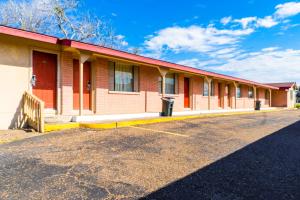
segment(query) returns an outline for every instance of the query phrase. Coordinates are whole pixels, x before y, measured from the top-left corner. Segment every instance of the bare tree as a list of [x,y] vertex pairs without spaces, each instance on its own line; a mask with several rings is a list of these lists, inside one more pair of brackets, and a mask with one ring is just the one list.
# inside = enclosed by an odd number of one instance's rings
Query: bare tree
[[137,55],[141,53],[141,52],[140,48],[136,47],[134,47],[131,49],[132,53]]
[[80,7],[79,0],[25,0],[21,1],[17,0],[8,0],[0,4],[0,24],[20,28],[26,30],[48,34],[54,35],[59,37],[97,44],[108,47],[112,47],[122,49],[126,44],[123,37],[116,35],[114,30],[108,20],[104,20],[89,12],[80,12]]

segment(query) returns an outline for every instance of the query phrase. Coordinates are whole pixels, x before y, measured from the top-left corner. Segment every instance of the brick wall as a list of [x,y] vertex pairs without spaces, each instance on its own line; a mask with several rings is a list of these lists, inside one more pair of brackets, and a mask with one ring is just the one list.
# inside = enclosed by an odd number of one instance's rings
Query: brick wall
[[269,107],[269,99],[266,99],[265,97],[265,93],[266,89],[258,88],[257,91],[257,96],[258,94],[257,98],[261,101],[261,107],[264,108]]
[[64,115],[69,115],[72,113],[73,107],[73,54],[70,52],[61,52],[61,62],[60,66],[61,84],[61,113]]
[[248,96],[249,86],[245,85],[241,85],[241,98],[237,98],[237,109],[243,109],[250,108],[254,108],[254,98],[249,98]]
[[[234,109],[235,107],[235,89],[233,85],[234,84],[229,84],[216,80],[214,80],[214,94],[211,98],[211,110],[226,109]],[[204,79],[200,77],[193,77],[192,80],[193,80],[192,89],[192,102],[191,108],[194,110],[207,110],[208,108],[208,98],[207,96],[203,96],[203,89]],[[244,85],[241,85],[241,98],[237,98],[237,109],[252,108],[254,108],[254,98],[248,98],[248,86]],[[218,94],[219,96],[220,95],[221,107],[219,105]],[[219,84],[220,82],[221,89],[221,93],[219,94]],[[226,90],[226,86],[228,86],[229,90]],[[229,99],[228,95],[230,95]],[[264,105],[265,107],[268,105]]]
[[280,90],[276,91],[272,91],[272,106],[281,107],[287,107],[287,102],[288,104],[287,100],[288,96],[287,98],[287,92],[283,90]]
[[[156,67],[140,66],[139,75],[139,91],[137,92],[129,93],[109,91],[109,68],[107,59],[98,58],[93,61],[94,98],[94,105],[93,109],[95,114],[125,114],[151,112],[160,112],[162,108],[161,94],[159,94],[159,83],[160,73]],[[73,93],[72,88],[73,80],[72,53],[62,52],[61,57],[61,87],[62,93],[61,97],[63,114],[70,114],[73,109]],[[214,79],[214,94],[211,98],[211,110],[222,109],[228,109],[235,108],[235,90],[233,84],[229,84]],[[192,76],[190,79],[190,106],[191,110],[208,110],[208,97],[203,96],[203,88],[204,80],[202,77]],[[178,74],[178,89],[177,94],[170,96],[174,97],[174,111],[184,111],[184,74]],[[237,109],[246,108],[254,108],[254,98],[248,98],[248,86],[242,85],[241,90],[242,97],[237,99]],[[264,89],[259,89],[259,96],[263,107],[268,107],[264,98]],[[221,88],[221,107],[219,107],[218,99],[219,91],[219,85]],[[227,85],[229,86],[230,98],[228,96],[227,90],[225,89]],[[228,99],[231,101],[231,108],[228,103]]]

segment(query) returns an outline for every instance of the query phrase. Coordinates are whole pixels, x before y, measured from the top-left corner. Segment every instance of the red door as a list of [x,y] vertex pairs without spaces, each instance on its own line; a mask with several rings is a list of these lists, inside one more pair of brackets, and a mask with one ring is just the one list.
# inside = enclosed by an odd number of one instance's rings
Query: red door
[[[90,103],[91,99],[90,95],[91,79],[90,80],[91,74],[91,63],[89,62],[85,62],[83,68],[83,109],[88,110],[92,109],[91,108],[91,104]],[[79,108],[79,61],[77,60],[73,60],[73,109],[78,110]]]
[[190,106],[190,101],[189,86],[189,78],[184,78],[184,108],[189,108]]
[[45,108],[47,108],[56,109],[56,105],[57,77],[57,55],[35,51],[33,51],[33,77],[35,77],[35,84],[32,85],[33,94],[42,100],[45,104]]

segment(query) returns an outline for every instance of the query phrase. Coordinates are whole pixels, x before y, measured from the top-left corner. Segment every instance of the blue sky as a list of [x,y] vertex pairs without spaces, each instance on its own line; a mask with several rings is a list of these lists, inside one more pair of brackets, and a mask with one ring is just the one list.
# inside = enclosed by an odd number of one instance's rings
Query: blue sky
[[134,47],[139,47],[142,55],[165,60],[203,69],[263,82],[300,81],[300,1],[266,0],[234,0],[220,1],[214,0],[207,1],[184,0],[186,1],[172,0],[159,1],[155,0],[144,0],[140,1],[134,0],[86,0],[82,8],[94,11],[98,15],[111,20],[118,34],[124,36],[125,44],[124,48],[129,51]]

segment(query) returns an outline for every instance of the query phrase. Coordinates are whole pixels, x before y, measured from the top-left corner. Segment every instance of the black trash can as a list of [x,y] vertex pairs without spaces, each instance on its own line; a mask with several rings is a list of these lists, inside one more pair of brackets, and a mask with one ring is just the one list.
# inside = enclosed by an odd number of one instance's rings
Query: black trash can
[[174,102],[174,98],[170,97],[164,97],[163,99],[162,97],[163,108],[162,106],[162,111],[161,115],[164,116],[172,116]]
[[261,101],[257,100],[256,102],[255,100],[255,110],[260,110],[261,108]]

